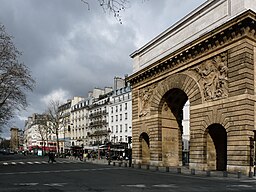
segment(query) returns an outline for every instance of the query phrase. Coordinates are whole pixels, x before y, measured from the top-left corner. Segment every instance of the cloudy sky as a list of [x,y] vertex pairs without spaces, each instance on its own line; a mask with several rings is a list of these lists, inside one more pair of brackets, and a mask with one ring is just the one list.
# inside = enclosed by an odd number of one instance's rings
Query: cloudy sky
[[[5,27],[7,32],[14,37],[14,41],[17,47],[23,54],[20,60],[30,68],[32,75],[36,81],[36,86],[33,92],[28,94],[28,98],[29,106],[26,111],[19,112],[16,117],[10,124],[15,127],[24,128],[24,120],[33,113],[40,113],[44,112],[50,99],[58,98],[60,100],[64,101],[75,96],[87,96],[87,93],[95,87],[113,86],[113,80],[114,76],[124,77],[125,74],[132,74],[132,61],[129,55],[179,20],[207,0],[131,0],[125,11],[121,13],[123,25],[114,18],[112,14],[106,13],[101,9],[97,0],[87,0],[90,5],[90,9],[80,0],[0,0],[0,21]],[[2,136],[9,137],[9,129],[6,129]]]

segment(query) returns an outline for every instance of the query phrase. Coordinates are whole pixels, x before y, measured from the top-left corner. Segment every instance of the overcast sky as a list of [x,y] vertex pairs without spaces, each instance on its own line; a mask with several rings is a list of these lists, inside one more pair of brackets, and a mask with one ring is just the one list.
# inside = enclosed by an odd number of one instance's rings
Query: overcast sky
[[[49,100],[55,98],[64,101],[75,96],[87,96],[87,93],[95,87],[113,86],[113,80],[114,76],[124,77],[125,74],[132,74],[132,61],[129,55],[182,18],[207,0],[130,0],[129,6],[125,11],[121,13],[123,24],[120,24],[110,13],[104,13],[99,5],[97,0],[87,0],[90,4],[90,11],[87,6],[79,0],[0,0],[0,21],[5,27],[7,32],[14,37],[14,41],[16,46],[23,54],[19,61],[23,62],[30,68],[32,75],[36,81],[36,86],[33,92],[28,94],[28,98],[29,106],[26,111],[22,111],[18,113],[16,118],[12,122],[12,127],[24,128],[24,121],[34,113],[42,113],[46,110]],[[6,129],[2,136],[9,137],[9,129]]]

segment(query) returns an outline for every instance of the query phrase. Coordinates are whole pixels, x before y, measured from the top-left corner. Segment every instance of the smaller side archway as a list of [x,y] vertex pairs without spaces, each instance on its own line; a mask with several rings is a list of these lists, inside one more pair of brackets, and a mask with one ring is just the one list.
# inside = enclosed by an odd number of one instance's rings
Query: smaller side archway
[[207,154],[207,164],[208,170],[212,170],[223,171],[227,170],[227,133],[225,128],[220,124],[211,124],[206,130],[206,134]]
[[147,133],[143,132],[143,134],[142,132],[139,138],[140,146],[141,154],[140,152],[141,156],[142,164],[148,164],[150,161],[150,142],[149,137]]

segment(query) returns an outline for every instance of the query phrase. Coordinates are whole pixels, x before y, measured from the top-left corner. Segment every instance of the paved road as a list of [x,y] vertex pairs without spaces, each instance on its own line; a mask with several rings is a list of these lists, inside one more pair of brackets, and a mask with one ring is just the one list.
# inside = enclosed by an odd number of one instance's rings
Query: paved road
[[[26,163],[22,164],[16,164],[0,165],[0,192],[35,192],[39,191],[48,192],[69,192],[67,191],[77,192],[83,191],[94,192],[169,192],[190,191],[188,192],[213,191],[219,192],[226,191],[230,191],[255,192],[256,186],[256,180],[249,179],[201,177],[200,176],[182,175],[172,173],[158,172],[151,170],[147,170],[114,166],[103,165],[88,163],[72,160],[63,159],[62,161],[70,163],[61,163],[61,159],[58,159],[57,163],[52,164],[44,163],[36,163],[30,164]],[[23,162],[40,162],[39,159],[28,159]]]

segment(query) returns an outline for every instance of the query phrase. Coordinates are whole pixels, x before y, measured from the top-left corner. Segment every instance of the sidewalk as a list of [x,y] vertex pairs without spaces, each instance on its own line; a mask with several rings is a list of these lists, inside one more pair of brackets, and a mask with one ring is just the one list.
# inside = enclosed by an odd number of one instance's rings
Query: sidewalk
[[[255,180],[256,182],[256,176],[249,177],[248,175],[244,175],[240,172],[235,173],[231,173],[224,171],[204,171],[192,169],[190,169],[187,167],[161,167],[145,165],[136,164],[135,166],[133,163],[131,168],[133,168],[158,172],[167,172],[175,174],[184,175],[189,175],[205,177],[216,177],[220,179],[225,178],[231,179]],[[83,162],[87,163],[98,164],[116,166],[121,167],[125,167],[129,168],[129,162],[124,160],[122,161],[115,160],[110,162],[108,160],[104,159],[92,159],[92,158]],[[73,157],[68,157],[70,158],[74,160],[76,159]],[[77,160],[81,161],[78,159],[77,159]]]
[[[104,159],[94,159],[90,158],[89,160],[87,159],[83,161],[86,163],[100,164],[104,164],[107,165],[108,164],[108,160]],[[75,156],[66,157],[69,159],[72,160],[82,161],[78,158],[73,157]]]

